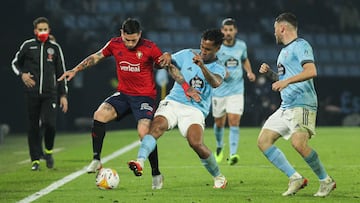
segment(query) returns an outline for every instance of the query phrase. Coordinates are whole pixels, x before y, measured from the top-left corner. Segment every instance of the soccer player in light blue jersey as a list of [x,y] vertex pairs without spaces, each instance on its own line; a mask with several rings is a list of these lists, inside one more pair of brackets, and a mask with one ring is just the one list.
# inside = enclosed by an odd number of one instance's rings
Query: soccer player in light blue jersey
[[308,42],[297,35],[297,19],[295,15],[291,13],[282,13],[276,19],[274,24],[276,43],[285,45],[282,49],[278,57],[277,64],[278,71],[277,75],[271,70],[268,64],[263,63],[258,72],[270,75],[275,81],[272,85],[272,90],[280,92],[282,102],[279,109],[275,112],[266,120],[258,138],[258,146],[268,160],[276,167],[289,177],[289,181],[288,190],[281,195],[286,196],[293,195],[307,185],[308,180],[298,173],[289,162],[281,150],[273,144],[281,137],[287,140],[290,140],[292,145],[295,149],[303,158],[320,180],[320,188],[313,196],[323,197],[328,195],[332,190],[336,188],[336,182],[327,173],[318,156],[317,152],[308,145],[308,141],[315,133],[315,127],[317,107],[317,97],[314,86],[313,79],[317,75],[312,48]]
[[226,18],[222,23],[221,31],[224,33],[224,41],[217,55],[222,64],[226,67],[227,72],[227,76],[221,86],[214,89],[212,100],[212,114],[214,118],[214,131],[217,147],[215,155],[216,160],[218,163],[222,161],[223,157],[223,148],[224,144],[223,141],[225,124],[227,118],[229,129],[229,153],[228,164],[233,165],[237,163],[239,159],[239,155],[237,153],[240,134],[240,130],[239,128],[241,116],[243,114],[244,104],[244,88],[243,69],[245,69],[247,77],[251,82],[255,81],[256,77],[252,70],[250,61],[247,55],[247,47],[245,42],[236,38],[237,31],[237,26],[235,20],[231,18]]
[[[144,162],[155,148],[157,139],[166,131],[172,129],[177,126],[180,132],[187,140],[192,149],[197,153],[203,165],[214,178],[214,188],[225,188],[227,183],[225,176],[221,174],[220,170],[213,154],[203,141],[203,133],[205,125],[205,119],[209,112],[211,103],[212,89],[221,85],[226,73],[225,69],[218,61],[216,55],[223,41],[223,35],[220,29],[212,29],[204,32],[201,39],[200,50],[184,49],[172,55],[172,64],[169,64],[168,71],[173,78],[177,81],[174,85],[169,94],[160,103],[150,128],[150,132],[143,139],[138,154],[137,160],[128,162],[129,167],[136,176],[141,176],[143,172]],[[183,81],[179,81],[179,77],[183,77]]]

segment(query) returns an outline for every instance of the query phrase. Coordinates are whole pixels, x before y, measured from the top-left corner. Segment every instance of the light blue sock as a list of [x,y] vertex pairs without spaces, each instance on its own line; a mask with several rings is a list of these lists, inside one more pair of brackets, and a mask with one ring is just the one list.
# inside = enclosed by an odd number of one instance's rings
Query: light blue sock
[[217,124],[214,124],[214,132],[216,140],[217,148],[222,148],[223,146],[223,140],[224,132],[224,128],[219,128],[215,125]]
[[201,159],[201,161],[203,165],[212,176],[215,177],[219,175],[220,175],[220,170],[213,154],[212,152],[209,157],[206,159]]
[[231,126],[230,129],[229,136],[230,152],[230,156],[237,153],[238,146],[240,134],[239,134],[240,132],[239,127],[233,126]]
[[316,151],[312,150],[309,156],[304,158],[304,159],[312,169],[314,172],[318,177],[321,180],[325,179],[327,177],[327,173],[325,169],[320,160]]
[[155,149],[156,145],[156,139],[152,136],[148,134],[146,135],[145,135],[141,142],[141,144],[138,153],[138,159],[144,159],[144,160],[148,158],[149,154]]
[[273,145],[271,147],[264,152],[264,154],[269,161],[276,167],[279,169],[289,177],[295,173],[296,172],[295,170],[290,164],[283,153],[280,149]]

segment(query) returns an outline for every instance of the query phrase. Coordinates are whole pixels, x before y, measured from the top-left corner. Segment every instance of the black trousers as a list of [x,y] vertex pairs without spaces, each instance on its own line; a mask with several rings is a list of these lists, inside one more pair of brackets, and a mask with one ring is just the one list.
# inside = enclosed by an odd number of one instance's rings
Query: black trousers
[[52,150],[54,145],[56,129],[56,120],[57,108],[58,104],[56,95],[38,95],[26,94],[27,105],[28,121],[28,140],[29,150],[31,161],[38,160],[40,159],[43,153],[42,144],[42,140],[44,139],[45,148],[48,150]]

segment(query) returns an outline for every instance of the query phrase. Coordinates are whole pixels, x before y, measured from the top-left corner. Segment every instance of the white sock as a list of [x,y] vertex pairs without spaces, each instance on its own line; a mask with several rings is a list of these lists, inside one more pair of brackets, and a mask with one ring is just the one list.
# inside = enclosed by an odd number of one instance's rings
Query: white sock
[[139,162],[141,167],[144,168],[144,164],[145,160],[146,159],[140,158],[136,160],[138,161],[136,162]]
[[290,176],[290,179],[298,179],[303,177],[297,172],[294,173],[294,174]]

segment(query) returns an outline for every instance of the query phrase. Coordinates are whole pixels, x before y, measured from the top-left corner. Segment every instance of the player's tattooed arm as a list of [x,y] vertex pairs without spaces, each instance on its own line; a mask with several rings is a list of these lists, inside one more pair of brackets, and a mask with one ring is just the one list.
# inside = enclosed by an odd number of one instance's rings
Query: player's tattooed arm
[[74,68],[73,67],[73,71],[77,72],[83,70],[96,64],[102,59],[106,57],[103,55],[101,50],[91,55],[86,58],[81,62]]
[[185,80],[179,69],[175,66],[175,65],[171,64],[167,66],[167,70],[169,74],[177,83],[181,85],[181,84],[185,82]]
[[190,100],[191,97],[194,101],[199,102],[201,101],[200,92],[188,84],[185,80],[179,69],[173,64],[171,64],[167,66],[167,68],[168,72],[173,79],[179,84],[181,85],[184,90],[186,97]]
[[91,55],[86,58],[76,66],[74,68],[63,73],[63,75],[56,80],[61,81],[67,78],[67,81],[70,81],[77,73],[78,72],[84,69],[92,66],[98,63],[101,59],[105,58],[105,56],[103,55],[101,50]]

